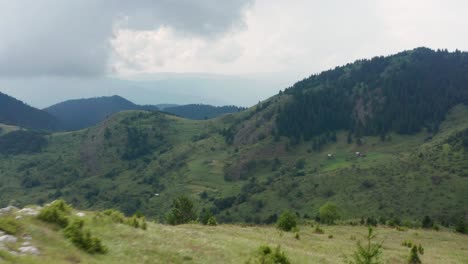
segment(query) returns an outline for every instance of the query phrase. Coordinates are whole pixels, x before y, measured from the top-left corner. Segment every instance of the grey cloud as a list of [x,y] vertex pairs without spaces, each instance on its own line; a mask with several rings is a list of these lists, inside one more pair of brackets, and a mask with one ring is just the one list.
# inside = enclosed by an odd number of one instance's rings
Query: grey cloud
[[104,75],[108,70],[108,64],[111,52],[110,41],[115,26],[123,27],[136,30],[146,30],[155,29],[161,26],[167,26],[173,28],[177,33],[213,38],[233,29],[243,26],[243,12],[252,0],[232,0],[228,1],[206,0],[181,0],[177,1],[169,0],[138,0],[132,1],[114,0],[39,0],[35,1],[19,0],[12,1],[0,0],[0,76],[16,77],[48,75],[65,76],[95,76]]

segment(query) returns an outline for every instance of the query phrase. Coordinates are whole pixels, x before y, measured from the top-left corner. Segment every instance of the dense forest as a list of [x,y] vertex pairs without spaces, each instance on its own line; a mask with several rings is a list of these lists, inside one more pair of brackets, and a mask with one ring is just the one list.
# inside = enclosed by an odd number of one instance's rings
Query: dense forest
[[68,130],[77,130],[93,126],[104,120],[107,117],[118,112],[128,110],[163,111],[167,113],[173,114],[190,119],[201,119],[213,118],[227,113],[238,112],[244,108],[233,106],[225,106],[217,107],[209,105],[192,104],[190,105],[173,105],[169,104],[155,105],[138,105],[122,97],[116,95],[109,97],[102,97],[83,99],[70,100],[45,108],[44,110],[57,118],[63,125],[63,129]]
[[14,98],[0,92],[0,123],[11,125],[20,126],[26,128],[33,129],[56,130],[60,127],[59,121],[48,113],[32,107]]
[[378,57],[368,60],[362,60],[315,75],[296,83],[291,87],[285,90],[285,94],[289,95],[293,98],[280,112],[277,119],[278,131],[281,135],[289,136],[297,140],[309,140],[315,137],[319,137],[328,132],[342,129],[351,131],[357,139],[364,135],[380,135],[383,139],[388,132],[393,131],[403,134],[412,134],[425,128],[429,131],[436,131],[440,122],[444,119],[446,112],[455,105],[462,103],[468,103],[468,53],[458,51],[451,53],[445,50],[434,51],[426,48],[420,48],[387,57]]
[[199,104],[188,104],[190,105],[185,105],[165,108],[164,111],[173,114],[183,117],[191,119],[200,120],[213,118],[224,114],[238,112],[244,110],[245,108],[234,106],[218,106],[220,107],[215,106]]
[[45,108],[44,110],[56,117],[60,120],[66,130],[76,130],[92,126],[103,120],[108,116],[117,112],[128,110],[134,110],[139,109],[139,106],[119,96],[113,96],[109,97],[104,97],[70,100]]

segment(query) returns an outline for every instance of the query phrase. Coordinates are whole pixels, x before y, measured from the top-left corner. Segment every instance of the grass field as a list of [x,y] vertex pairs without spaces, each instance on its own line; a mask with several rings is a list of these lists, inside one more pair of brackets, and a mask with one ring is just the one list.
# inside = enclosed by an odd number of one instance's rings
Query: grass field
[[[300,225],[300,239],[296,239],[293,232],[284,233],[271,226],[220,225],[211,227],[194,224],[171,226],[153,223],[148,223],[148,230],[135,229],[126,225],[97,222],[93,217],[94,213],[86,212],[86,224],[96,236],[100,237],[109,250],[105,255],[90,255],[78,249],[63,237],[63,233],[57,227],[42,222],[32,217],[25,217],[19,221],[23,227],[22,233],[32,236],[31,243],[42,251],[39,256],[14,256],[0,250],[0,262],[5,263],[150,263],[243,263],[255,256],[258,248],[263,245],[274,247],[280,245],[292,263],[346,263],[346,258],[353,254],[357,241],[364,238],[368,228],[361,226],[321,226],[325,234],[316,234],[310,225]],[[421,257],[422,263],[445,264],[459,264],[468,263],[468,236],[455,233],[448,230],[437,231],[418,229],[409,229],[401,232],[389,227],[375,227],[377,236],[376,242],[383,241],[383,263],[405,263],[410,250],[400,244],[404,241],[409,240],[424,247],[425,253]],[[18,245],[10,245],[13,249]]]

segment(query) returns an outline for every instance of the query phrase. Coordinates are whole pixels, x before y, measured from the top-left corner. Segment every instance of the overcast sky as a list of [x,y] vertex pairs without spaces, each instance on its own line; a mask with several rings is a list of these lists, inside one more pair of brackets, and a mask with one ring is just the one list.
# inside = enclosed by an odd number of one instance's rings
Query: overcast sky
[[0,90],[41,108],[64,99],[120,93],[139,103],[181,103],[198,102],[220,104],[250,105],[273,94],[298,80],[326,69],[362,58],[390,54],[421,46],[440,48],[468,50],[468,20],[465,13],[468,8],[468,1],[456,0],[358,0],[352,1],[340,0],[231,0],[227,1],[211,0],[33,0],[0,0]]

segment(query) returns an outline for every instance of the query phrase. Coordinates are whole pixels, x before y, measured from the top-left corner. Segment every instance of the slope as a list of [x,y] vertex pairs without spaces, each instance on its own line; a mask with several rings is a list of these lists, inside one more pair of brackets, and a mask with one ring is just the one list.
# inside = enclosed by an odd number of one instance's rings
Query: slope
[[[361,226],[348,226],[344,225],[322,226],[325,234],[317,234],[308,223],[300,226],[300,239],[296,239],[293,233],[283,233],[271,226],[252,226],[230,225],[204,226],[195,224],[176,226],[170,226],[149,222],[145,230],[114,222],[102,212],[73,211],[73,215],[79,212],[83,217],[74,216],[81,219],[92,235],[102,240],[102,244],[108,248],[108,252],[104,254],[88,254],[74,246],[69,240],[65,239],[63,232],[56,226],[42,222],[34,217],[26,215],[37,210],[34,206],[21,211],[15,210],[0,217],[0,221],[10,218],[21,217],[16,223],[18,230],[14,235],[19,240],[15,243],[8,243],[0,248],[0,262],[5,263],[151,263],[245,263],[256,258],[260,246],[268,245],[274,249],[278,244],[292,263],[346,263],[345,258],[351,256],[356,248],[356,241],[363,240],[368,228]],[[382,260],[386,263],[407,263],[409,249],[401,244],[406,240],[423,246],[424,253],[421,257],[422,263],[464,263],[468,262],[467,236],[446,230],[439,231],[419,229],[410,229],[398,230],[385,226],[375,227],[376,241],[383,241],[383,251]],[[11,254],[25,243],[40,250],[39,254]]]
[[[284,209],[289,209],[304,218],[315,218],[319,207],[329,200],[338,203],[343,218],[371,217],[404,221],[409,225],[419,225],[425,214],[445,225],[451,225],[468,212],[468,173],[467,160],[468,108],[457,100],[450,101],[448,110],[415,131],[390,130],[379,133],[363,130],[360,134],[352,127],[329,129],[325,133],[313,134],[310,138],[283,135],[280,131],[281,118],[295,100],[291,90],[273,97],[250,109],[209,120],[189,120],[157,112],[131,111],[122,112],[106,119],[97,126],[79,131],[45,135],[48,145],[39,153],[0,156],[0,203],[7,204],[13,199],[19,204],[41,203],[61,197],[81,208],[107,208],[116,207],[131,215],[138,210],[163,221],[173,198],[186,194],[196,201],[199,210],[204,208],[213,212],[221,222],[239,222],[272,223]],[[392,124],[398,121],[408,124],[407,120],[414,120],[403,116],[401,120],[389,120]],[[398,55],[409,60],[412,52]],[[438,78],[451,80],[452,77],[441,74]],[[457,86],[455,90],[467,89]],[[313,109],[312,104],[304,110]]]
[[103,97],[72,100],[66,101],[43,109],[60,120],[67,130],[76,130],[92,126],[100,122],[110,115],[125,110],[132,110],[139,109],[139,106],[119,96],[113,96],[109,97]]
[[40,110],[27,105],[24,103],[14,98],[0,92],[0,123],[7,125],[11,125],[18,126],[30,129],[34,129],[55,130],[59,129],[61,125],[58,120],[46,112]]

